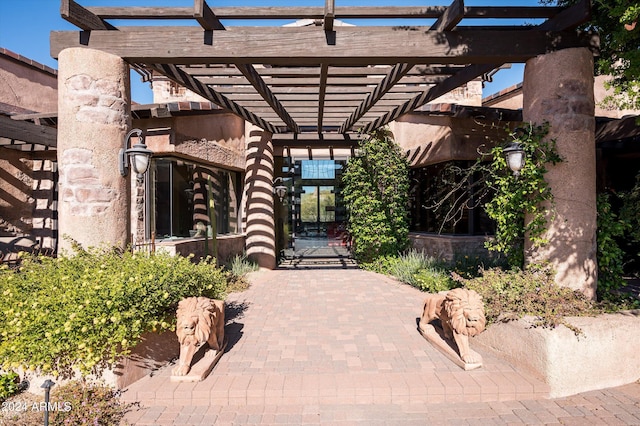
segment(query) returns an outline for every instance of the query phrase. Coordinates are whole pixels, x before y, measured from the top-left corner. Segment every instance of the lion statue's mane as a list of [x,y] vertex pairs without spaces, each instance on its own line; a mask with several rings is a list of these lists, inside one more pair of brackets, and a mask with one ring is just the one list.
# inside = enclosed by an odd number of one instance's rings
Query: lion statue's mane
[[210,348],[217,351],[221,349],[224,341],[224,302],[204,297],[190,297],[180,301],[176,314],[177,318],[176,333],[180,346],[180,356],[178,365],[173,369],[173,374],[179,376],[186,375],[190,369],[193,356],[201,346],[207,343]]
[[460,288],[436,294],[431,294],[425,298],[422,315],[419,325],[420,330],[424,332],[433,320],[439,318],[445,337],[454,340],[458,347],[458,351],[462,360],[468,363],[480,362],[481,357],[470,349],[468,339],[484,331],[486,324],[486,320],[484,312],[484,305],[481,297],[476,291]]

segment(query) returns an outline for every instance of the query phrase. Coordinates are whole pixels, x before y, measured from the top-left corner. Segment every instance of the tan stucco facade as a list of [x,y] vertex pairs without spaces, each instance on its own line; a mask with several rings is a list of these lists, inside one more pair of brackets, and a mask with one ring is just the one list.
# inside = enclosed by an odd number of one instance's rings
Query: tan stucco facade
[[17,107],[34,112],[55,112],[57,108],[57,80],[55,71],[35,62],[0,49],[0,97],[0,103]]

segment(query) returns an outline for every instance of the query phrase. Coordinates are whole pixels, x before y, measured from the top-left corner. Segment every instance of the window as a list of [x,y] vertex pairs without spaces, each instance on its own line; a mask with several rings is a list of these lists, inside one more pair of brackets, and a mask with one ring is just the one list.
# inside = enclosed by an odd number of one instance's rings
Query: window
[[410,231],[465,235],[477,235],[494,234],[495,224],[487,215],[484,209],[484,204],[490,195],[486,187],[483,183],[483,177],[476,173],[468,176],[463,172],[473,164],[467,161],[452,161],[410,170],[410,177],[411,186],[409,195],[410,203]]
[[237,233],[238,229],[239,173],[228,171],[173,158],[153,158],[150,171],[149,228],[159,239],[213,236],[212,222],[215,222],[215,234]]

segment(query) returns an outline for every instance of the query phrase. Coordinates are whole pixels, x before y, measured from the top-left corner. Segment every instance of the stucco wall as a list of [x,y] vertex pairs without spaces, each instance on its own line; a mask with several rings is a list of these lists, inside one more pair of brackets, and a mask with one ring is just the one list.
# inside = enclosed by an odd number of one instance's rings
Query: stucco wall
[[595,115],[599,117],[620,118],[629,115],[636,115],[640,114],[640,110],[622,110],[618,109],[613,105],[603,102],[605,98],[611,94],[612,90],[605,88],[605,83],[611,78],[607,76],[596,76],[595,79],[594,91],[595,109]]
[[640,359],[637,355],[640,343],[639,311],[631,311],[622,313],[601,315],[597,317],[570,317],[565,319],[581,331],[580,335],[562,325],[552,329],[531,326],[534,322],[532,318],[492,325],[484,332],[474,338],[472,345],[494,353],[543,379],[550,387],[550,397],[555,398],[593,390],[623,385],[637,381],[640,377]]
[[29,65],[21,60],[17,60],[0,51],[0,102],[36,112],[55,112],[57,109],[57,79],[55,74]]
[[452,160],[474,160],[478,158],[478,149],[488,153],[495,142],[504,140],[504,126],[479,126],[476,119],[468,118],[460,118],[443,115],[431,115],[423,113],[414,113],[405,115],[389,125],[395,140],[404,150],[414,150],[420,148],[415,158],[410,157],[412,167],[424,166]]

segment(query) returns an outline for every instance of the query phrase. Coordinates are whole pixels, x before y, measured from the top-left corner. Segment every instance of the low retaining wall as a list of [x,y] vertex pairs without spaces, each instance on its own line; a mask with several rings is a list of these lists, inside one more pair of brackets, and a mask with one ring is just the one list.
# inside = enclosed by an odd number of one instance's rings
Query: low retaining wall
[[[116,389],[123,389],[131,384],[165,365],[173,359],[178,357],[180,348],[177,337],[174,331],[167,331],[160,333],[147,333],[143,334],[141,342],[133,349],[131,354],[120,362],[112,369],[105,370],[100,377],[90,376],[89,379],[97,379]],[[72,379],[63,379],[49,375],[43,376],[19,371],[20,377],[25,377],[30,383],[28,391],[35,394],[44,394],[44,390],[41,386],[48,379],[54,381],[58,387]],[[78,372],[75,378],[82,377]]]
[[452,261],[455,255],[462,255],[477,256],[483,258],[489,257],[491,253],[483,246],[491,237],[481,236],[453,235],[445,235],[426,233],[422,233],[410,232],[409,236],[411,247],[416,250],[439,259],[448,261]]
[[166,331],[162,333],[147,333],[142,336],[142,341],[133,349],[131,354],[116,365],[115,369],[107,371],[102,376],[107,383],[118,389],[122,389],[126,387],[154,371],[164,366],[170,361],[179,356],[180,346],[175,332],[171,331]]
[[[155,249],[167,252],[174,256],[179,255],[186,257],[190,254],[194,255],[195,259],[199,259],[205,256],[212,253],[213,245],[212,239],[207,239],[209,248],[205,251],[205,238],[186,238],[182,239],[158,241]],[[236,254],[241,255],[245,249],[245,244],[246,236],[243,234],[235,234],[231,235],[217,235],[218,264],[221,265]]]
[[473,339],[472,346],[489,351],[536,375],[550,386],[550,397],[557,398],[597,389],[619,386],[637,381],[640,377],[640,311],[627,311],[623,313],[606,314],[595,317],[569,317],[566,321],[583,331],[578,337],[573,331],[563,326],[554,329],[532,328],[532,319],[528,318],[507,323],[494,324]]

